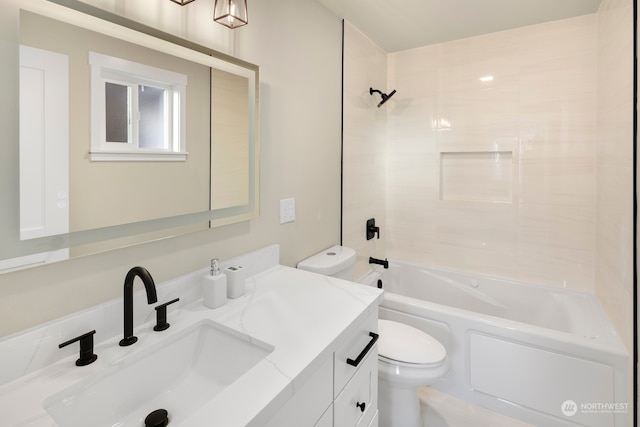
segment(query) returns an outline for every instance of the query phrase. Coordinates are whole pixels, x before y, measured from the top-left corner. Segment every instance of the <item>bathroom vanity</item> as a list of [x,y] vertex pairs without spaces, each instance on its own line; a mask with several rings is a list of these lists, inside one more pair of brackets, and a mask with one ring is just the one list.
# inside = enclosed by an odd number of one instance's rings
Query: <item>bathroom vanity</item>
[[[180,297],[180,301],[167,307],[168,330],[155,332],[155,307],[148,305],[139,282],[134,286],[134,326],[138,342],[126,348],[117,345],[122,336],[122,298],[0,340],[0,411],[3,427],[79,427],[108,425],[143,426],[146,415],[159,408],[168,410],[169,426],[322,426],[377,426],[377,347],[374,337],[377,330],[377,308],[383,296],[378,289],[279,265],[277,245],[228,261],[245,266],[249,271],[246,294],[213,310],[202,305],[200,285],[207,268],[157,286],[158,304]],[[96,329],[94,349],[98,360],[86,366],[77,367],[78,345],[57,349],[60,343],[92,329]]]
[[[377,427],[377,381],[378,371],[377,346],[370,335],[371,331],[377,331],[377,310],[368,315],[352,332],[343,334],[331,355],[325,356],[320,367],[313,375],[279,411],[268,423],[265,427],[300,426],[329,427]],[[353,366],[357,360],[357,366]]]

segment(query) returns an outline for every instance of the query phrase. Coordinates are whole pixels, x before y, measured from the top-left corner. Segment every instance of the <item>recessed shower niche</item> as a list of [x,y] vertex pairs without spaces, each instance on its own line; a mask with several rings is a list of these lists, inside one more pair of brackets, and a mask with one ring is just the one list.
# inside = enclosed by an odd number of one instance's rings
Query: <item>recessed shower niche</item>
[[512,199],[512,180],[513,152],[509,150],[503,151],[441,151],[439,160],[440,172],[440,200],[456,201],[497,202],[510,203]]

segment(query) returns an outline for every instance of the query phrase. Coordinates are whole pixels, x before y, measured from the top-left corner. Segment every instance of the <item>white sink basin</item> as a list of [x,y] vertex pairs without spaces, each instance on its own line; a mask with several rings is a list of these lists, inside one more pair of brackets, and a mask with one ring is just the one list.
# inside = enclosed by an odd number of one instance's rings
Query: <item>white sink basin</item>
[[170,427],[177,426],[190,415],[240,377],[273,351],[273,347],[209,321],[203,321],[116,364],[46,399],[42,405],[60,427],[140,427],[145,425],[144,420],[147,415],[158,408],[168,410]]

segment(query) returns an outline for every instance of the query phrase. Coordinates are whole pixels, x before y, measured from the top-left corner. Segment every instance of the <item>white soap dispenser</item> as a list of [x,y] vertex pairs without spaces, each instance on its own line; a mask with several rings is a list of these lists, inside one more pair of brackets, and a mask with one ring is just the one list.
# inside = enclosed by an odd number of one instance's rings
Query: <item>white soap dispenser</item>
[[226,303],[227,297],[227,280],[225,274],[220,272],[219,263],[218,259],[212,259],[210,274],[203,277],[202,285],[203,295],[203,301],[204,305],[210,308],[216,308]]

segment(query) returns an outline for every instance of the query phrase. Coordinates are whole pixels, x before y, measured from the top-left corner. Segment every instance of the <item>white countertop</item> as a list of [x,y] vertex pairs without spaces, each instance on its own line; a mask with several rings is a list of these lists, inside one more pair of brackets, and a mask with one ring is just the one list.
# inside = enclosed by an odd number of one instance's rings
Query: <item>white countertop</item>
[[[356,323],[375,310],[382,299],[382,292],[375,288],[315,274],[283,266],[277,265],[247,280],[247,293],[240,298],[228,300],[226,304],[216,309],[207,309],[200,299],[173,310],[169,307],[170,328],[162,333],[152,331],[155,320],[136,327],[135,332],[140,341],[129,347],[119,347],[119,336],[95,344],[95,352],[100,357],[93,364],[83,367],[76,367],[77,351],[72,355],[14,380],[0,387],[0,418],[4,427],[57,427],[42,405],[44,399],[102,370],[129,355],[134,354],[202,320],[209,319],[272,345],[275,349],[268,356],[178,426],[202,427],[212,422],[226,427],[263,425],[294,393],[310,376],[325,357],[329,356],[336,341],[344,333],[349,333]],[[87,330],[93,329],[91,325],[85,325]],[[139,309],[140,303],[133,308]]]

